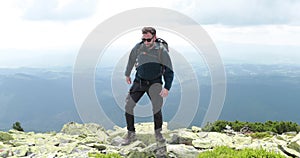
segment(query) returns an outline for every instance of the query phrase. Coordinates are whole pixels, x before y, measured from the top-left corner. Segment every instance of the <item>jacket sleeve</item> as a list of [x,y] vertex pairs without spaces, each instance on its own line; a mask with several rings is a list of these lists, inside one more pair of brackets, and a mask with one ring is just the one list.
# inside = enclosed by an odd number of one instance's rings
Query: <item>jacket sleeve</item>
[[165,68],[164,68],[165,70],[163,76],[165,82],[164,87],[165,88],[169,90],[171,89],[169,88],[171,88],[174,76],[174,74],[172,66],[171,58],[170,58],[169,54],[165,48],[162,54],[162,64],[163,64]]
[[140,44],[136,44],[134,48],[131,50],[127,64],[125,72],[125,76],[128,76],[126,77],[130,76],[132,69],[136,61],[138,51],[139,45]]

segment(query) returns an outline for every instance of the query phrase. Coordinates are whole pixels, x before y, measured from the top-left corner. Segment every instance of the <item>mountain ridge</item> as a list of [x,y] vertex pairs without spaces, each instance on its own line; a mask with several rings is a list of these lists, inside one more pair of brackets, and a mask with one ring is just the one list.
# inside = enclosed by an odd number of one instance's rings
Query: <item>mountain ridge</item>
[[[8,69],[0,68],[0,129],[9,129],[12,124],[17,121],[21,122],[25,129],[31,129],[37,131],[48,131],[50,130],[59,131],[62,125],[71,121],[81,122],[73,97],[72,88],[72,67],[52,68],[20,68]],[[294,65],[262,65],[240,64],[228,64],[224,66],[227,73],[227,89],[225,101],[222,112],[218,119],[227,120],[238,120],[245,121],[264,122],[268,120],[274,120],[291,121],[300,123],[297,112],[300,111],[299,101],[300,79],[300,66]],[[119,126],[125,126],[124,112],[119,108],[125,105],[118,105],[113,96],[111,84],[105,83],[112,83],[111,78],[112,72],[109,68],[105,68],[105,71],[97,70],[95,75],[95,89],[98,99],[106,113],[116,112],[110,119]],[[198,110],[191,125],[200,126],[210,101],[211,87],[209,72],[205,66],[195,65],[195,72],[198,78],[200,92]],[[180,86],[188,84],[188,82],[175,80],[167,101],[163,109],[163,114],[166,122],[172,120],[179,106],[181,95]],[[147,118],[137,119],[138,122],[151,121],[151,117]],[[126,84],[123,78],[119,78],[120,84]],[[26,78],[20,77],[20,73],[25,74]],[[120,102],[124,103],[123,98]],[[232,70],[233,74],[229,73]]]

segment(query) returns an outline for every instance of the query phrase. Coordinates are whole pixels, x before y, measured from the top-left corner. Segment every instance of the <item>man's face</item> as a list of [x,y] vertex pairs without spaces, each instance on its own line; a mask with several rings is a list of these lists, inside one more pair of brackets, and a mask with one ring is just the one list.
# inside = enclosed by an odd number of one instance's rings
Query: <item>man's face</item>
[[143,34],[142,39],[146,47],[149,48],[153,46],[155,39],[156,38],[154,34],[153,36],[152,34],[148,32],[147,34]]

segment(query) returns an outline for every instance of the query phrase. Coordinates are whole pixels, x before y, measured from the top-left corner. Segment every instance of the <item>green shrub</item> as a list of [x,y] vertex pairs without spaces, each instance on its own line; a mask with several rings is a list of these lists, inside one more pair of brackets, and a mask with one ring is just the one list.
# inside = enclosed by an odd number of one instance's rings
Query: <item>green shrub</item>
[[17,130],[18,131],[22,131],[23,132],[24,131],[22,127],[21,128],[21,123],[19,122],[15,122],[13,125],[13,129]]
[[101,154],[103,153],[88,153],[88,157],[95,158],[121,158],[121,156],[119,154],[115,153]]
[[13,138],[10,134],[2,132],[0,132],[0,141],[5,142],[10,141],[8,140],[13,140]]
[[291,121],[286,122],[282,121],[268,121],[264,123],[256,122],[255,123],[251,122],[245,122],[237,121],[231,122],[229,121],[219,120],[212,123],[207,123],[207,124],[203,129],[204,131],[213,132],[221,132],[225,129],[226,125],[227,125],[231,126],[233,130],[239,132],[243,127],[248,126],[252,132],[272,132],[280,134],[287,132],[292,132],[292,131],[296,132],[300,132],[300,127],[297,123],[289,122]]
[[286,158],[282,155],[278,154],[274,152],[269,152],[265,150],[261,149],[248,149],[248,148],[240,150],[235,150],[225,146],[220,146],[222,147],[217,147],[211,151],[207,151],[203,152],[198,155],[198,158],[215,158],[219,157],[226,158],[261,158],[265,157],[276,158]]

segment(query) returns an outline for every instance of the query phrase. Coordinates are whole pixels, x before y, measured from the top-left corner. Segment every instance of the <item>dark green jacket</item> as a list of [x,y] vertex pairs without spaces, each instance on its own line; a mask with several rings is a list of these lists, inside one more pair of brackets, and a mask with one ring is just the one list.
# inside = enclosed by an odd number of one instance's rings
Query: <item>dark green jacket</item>
[[146,48],[144,44],[143,43],[139,43],[131,50],[126,69],[125,74],[125,76],[130,76],[133,66],[136,66],[137,71],[135,75],[135,81],[145,80],[149,81],[153,83],[162,83],[162,76],[165,82],[164,88],[170,90],[174,76],[174,74],[170,57],[167,50],[166,49],[163,45],[163,44],[155,42],[154,48],[150,49]]

